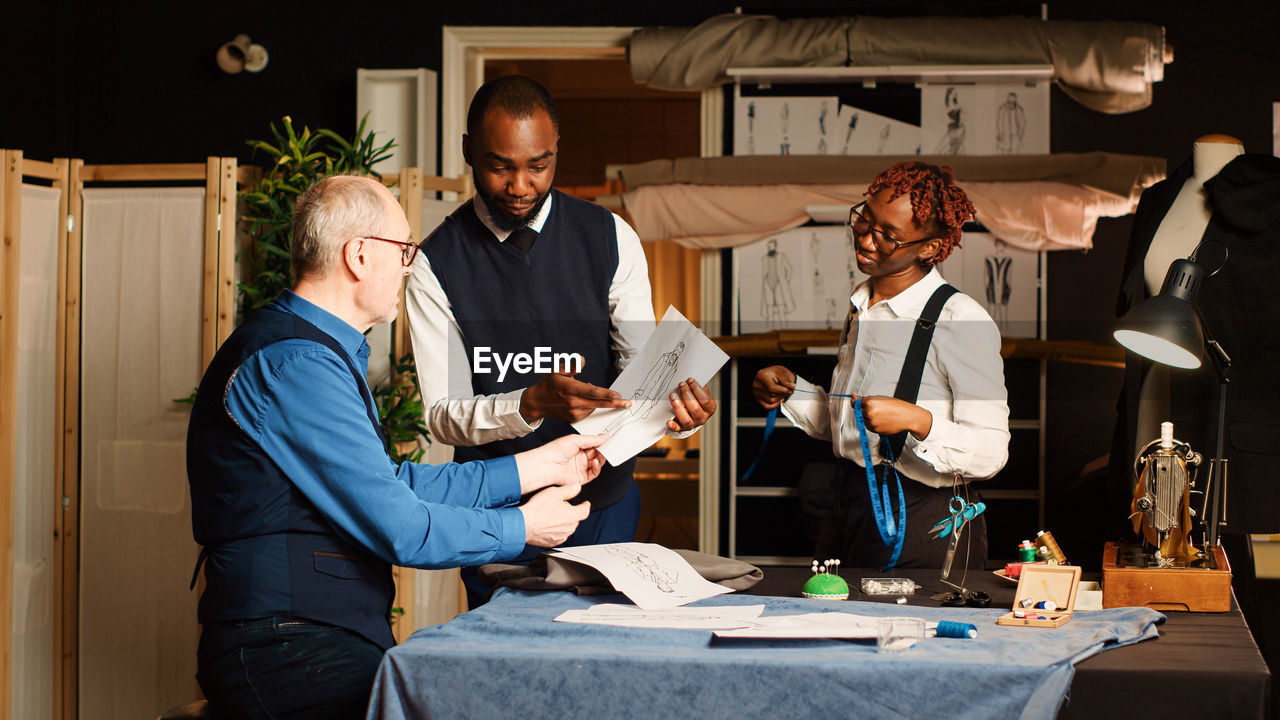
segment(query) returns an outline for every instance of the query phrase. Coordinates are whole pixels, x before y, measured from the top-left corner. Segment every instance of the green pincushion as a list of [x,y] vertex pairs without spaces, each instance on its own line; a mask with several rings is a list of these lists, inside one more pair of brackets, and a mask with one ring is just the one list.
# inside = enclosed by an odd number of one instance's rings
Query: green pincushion
[[849,595],[849,587],[843,578],[823,572],[815,575],[807,580],[802,590],[802,596],[806,598],[832,600],[846,600]]

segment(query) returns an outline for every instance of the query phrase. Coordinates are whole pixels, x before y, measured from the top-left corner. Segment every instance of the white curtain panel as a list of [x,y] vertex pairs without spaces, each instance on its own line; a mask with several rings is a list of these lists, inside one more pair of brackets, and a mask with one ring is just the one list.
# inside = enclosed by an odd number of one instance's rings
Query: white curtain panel
[[53,633],[54,546],[53,542],[56,424],[56,342],[59,210],[60,191],[52,188],[23,185],[20,233],[16,434],[14,505],[14,542],[11,688],[10,711],[13,718],[39,718],[52,716],[54,658]]
[[81,477],[80,716],[108,719],[154,717],[166,708],[196,699],[197,593],[186,590],[198,551],[192,536],[184,455],[189,406],[173,402],[192,393],[201,376],[202,279],[205,193],[203,189],[167,188],[159,189],[91,189],[84,191],[81,389]]

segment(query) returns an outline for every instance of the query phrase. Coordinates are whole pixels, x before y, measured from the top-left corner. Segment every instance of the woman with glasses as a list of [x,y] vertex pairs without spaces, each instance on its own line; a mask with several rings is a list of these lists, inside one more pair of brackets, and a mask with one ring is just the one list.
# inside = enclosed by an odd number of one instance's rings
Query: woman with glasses
[[[759,371],[753,383],[753,395],[765,409],[781,408],[784,415],[812,437],[832,441],[840,467],[832,513],[818,540],[815,557],[839,558],[852,567],[944,567],[951,543],[930,538],[934,525],[951,517],[950,501],[955,495],[977,503],[969,482],[993,477],[1008,458],[1008,410],[998,329],[979,303],[947,284],[936,267],[960,244],[963,224],[974,216],[973,206],[948,168],[907,161],[885,170],[868,186],[866,200],[851,208],[847,230],[859,270],[870,278],[856,287],[851,297],[829,392],[777,364]],[[985,520],[981,514],[969,520],[956,564],[981,569],[987,555]]]

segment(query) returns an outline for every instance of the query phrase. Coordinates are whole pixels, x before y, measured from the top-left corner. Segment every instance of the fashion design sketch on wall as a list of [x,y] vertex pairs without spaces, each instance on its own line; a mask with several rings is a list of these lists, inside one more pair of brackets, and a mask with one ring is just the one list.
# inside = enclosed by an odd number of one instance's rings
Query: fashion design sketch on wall
[[760,316],[768,330],[784,327],[787,317],[795,310],[795,301],[791,286],[792,268],[788,255],[778,251],[776,238],[771,238],[766,241],[766,251],[762,260]]
[[997,108],[996,119],[996,142],[998,152],[1002,154],[1020,154],[1024,145],[1026,129],[1026,113],[1024,108],[1019,104],[1016,92],[1009,92],[1005,101]]
[[[844,228],[841,224],[797,228],[733,249],[736,296],[735,316],[739,333],[754,333],[777,329],[811,329],[836,328],[843,319],[853,287],[865,277],[856,269],[856,259]],[[782,281],[782,267],[789,268],[790,277],[797,281],[788,283]],[[779,314],[780,303],[789,303],[792,311]],[[778,275],[777,285],[772,285],[770,277]]]
[[1012,259],[1006,254],[1006,242],[996,239],[994,242],[995,254],[984,257],[985,270],[984,277],[985,290],[984,296],[989,314],[1003,330],[1008,324],[1008,305],[1012,292],[1010,270]]
[[1049,99],[1048,84],[1043,82],[1030,86],[1020,83],[1007,83],[964,85],[927,85],[921,89],[921,131],[925,147],[938,154],[994,155],[999,154],[1044,154],[1049,152]]
[[1037,336],[1040,294],[1039,289],[1039,269],[1041,254],[1012,247],[986,232],[965,232],[961,246],[937,268],[945,279],[984,307],[998,326],[1002,335],[1009,337],[1032,338]]
[[669,307],[653,333],[611,385],[611,389],[633,402],[630,408],[598,409],[572,426],[582,434],[610,433],[610,437],[599,449],[611,465],[617,465],[629,459],[661,438],[666,431],[666,422],[673,417],[669,397],[681,382],[691,377],[705,385],[728,360],[728,356],[673,307]]
[[839,155],[914,155],[920,153],[920,127],[847,104],[840,104],[834,125],[841,129]]
[[934,154],[943,155],[965,155],[965,139],[964,110],[961,106],[957,89],[953,87],[948,87],[944,94],[943,108],[946,116],[945,130],[943,135],[934,150]]

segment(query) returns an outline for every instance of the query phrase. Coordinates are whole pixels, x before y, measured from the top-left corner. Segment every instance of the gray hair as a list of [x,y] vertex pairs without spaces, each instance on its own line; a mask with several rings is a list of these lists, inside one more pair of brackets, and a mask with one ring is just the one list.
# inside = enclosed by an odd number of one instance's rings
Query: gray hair
[[358,180],[364,175],[347,174],[328,177],[316,182],[297,199],[292,218],[291,266],[295,282],[309,276],[322,276],[335,265],[341,248],[351,239],[367,233],[376,232],[382,220],[384,202],[373,185]]

